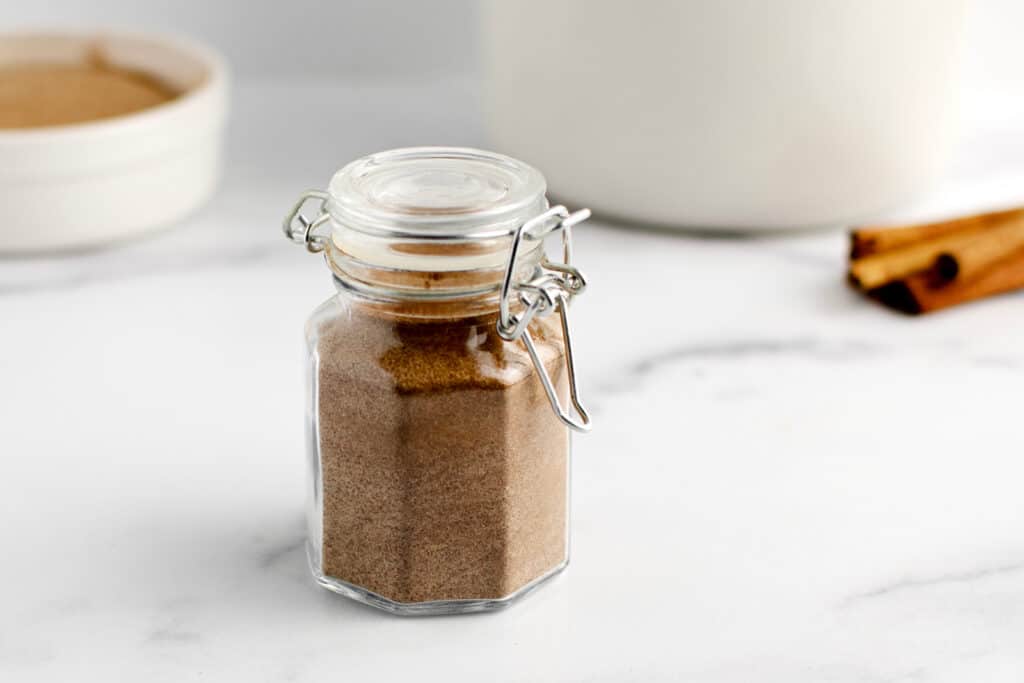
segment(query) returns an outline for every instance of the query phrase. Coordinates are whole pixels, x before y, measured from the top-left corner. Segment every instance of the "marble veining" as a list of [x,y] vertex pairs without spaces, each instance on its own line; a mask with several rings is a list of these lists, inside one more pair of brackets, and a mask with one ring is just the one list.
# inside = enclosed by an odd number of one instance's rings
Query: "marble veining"
[[282,560],[282,559],[304,551],[305,543],[305,535],[303,534],[295,539],[271,548],[263,553],[260,563],[260,567],[269,568]]
[[950,584],[960,584],[981,581],[993,578],[1000,578],[1024,572],[1024,561],[1010,564],[932,576],[901,579],[851,596],[844,602],[844,606],[852,606],[861,601],[890,596],[895,593],[942,586]]

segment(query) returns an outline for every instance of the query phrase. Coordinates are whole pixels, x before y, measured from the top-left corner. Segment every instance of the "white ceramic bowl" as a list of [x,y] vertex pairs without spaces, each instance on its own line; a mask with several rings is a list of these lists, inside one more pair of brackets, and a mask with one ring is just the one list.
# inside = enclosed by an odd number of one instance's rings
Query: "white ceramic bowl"
[[704,229],[757,230],[836,225],[885,208],[928,186],[941,172],[954,140],[958,67],[965,0],[638,0],[634,2],[589,2],[585,0],[491,0],[484,11],[484,46],[489,126],[495,148],[542,169],[554,197],[612,215],[661,224]]
[[0,130],[0,253],[25,253],[93,246],[131,237],[173,223],[198,207],[210,196],[219,176],[223,132],[226,110],[226,67],[218,54],[178,38],[133,33],[92,31],[0,35],[0,64],[24,62],[80,62],[99,53],[107,63],[147,73],[184,93],[170,102],[131,114],[77,124],[38,128]]

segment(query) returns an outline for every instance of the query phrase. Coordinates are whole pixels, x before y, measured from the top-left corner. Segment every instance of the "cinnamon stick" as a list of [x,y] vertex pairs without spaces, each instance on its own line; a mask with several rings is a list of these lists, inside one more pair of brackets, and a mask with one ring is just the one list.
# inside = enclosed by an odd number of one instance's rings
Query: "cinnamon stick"
[[978,233],[976,239],[956,251],[943,252],[937,256],[932,268],[932,273],[936,282],[947,283],[955,279],[970,280],[985,274],[993,265],[1001,261],[1010,254],[1024,248],[1024,218],[1014,218],[1007,224],[986,232]]
[[1024,207],[970,216],[952,220],[905,226],[866,226],[855,229],[851,233],[850,259],[854,260],[962,232],[980,231],[1006,220],[1014,218],[1024,218]]
[[1024,210],[1013,210],[980,216],[972,223],[965,219],[947,222],[962,226],[961,231],[943,235],[903,247],[877,253],[852,262],[849,271],[851,282],[866,290],[875,289],[890,281],[904,278],[916,272],[931,268],[937,280],[944,282],[960,277],[973,277],[1018,248],[1024,246]]
[[870,291],[871,296],[887,306],[909,314],[921,314],[938,310],[962,303],[1024,287],[1024,249],[1017,249],[989,266],[983,271],[968,279],[959,278],[947,283],[937,283],[932,270],[915,273],[907,277],[887,283]]
[[957,252],[977,238],[975,231],[969,231],[950,234],[926,241],[871,255],[852,262],[849,268],[849,278],[854,285],[865,290],[872,290],[888,282],[906,277],[916,272],[930,268],[940,254]]

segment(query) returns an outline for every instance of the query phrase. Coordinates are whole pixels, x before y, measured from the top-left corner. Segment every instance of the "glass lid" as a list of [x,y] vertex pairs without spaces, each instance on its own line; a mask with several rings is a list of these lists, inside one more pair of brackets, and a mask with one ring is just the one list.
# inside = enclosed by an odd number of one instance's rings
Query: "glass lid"
[[335,174],[330,183],[327,205],[335,232],[349,230],[380,237],[429,241],[468,241],[492,239],[511,235],[524,221],[544,211],[548,206],[545,198],[546,182],[541,173],[529,165],[504,155],[468,148],[442,147],[415,147],[388,151],[362,158],[347,165]]

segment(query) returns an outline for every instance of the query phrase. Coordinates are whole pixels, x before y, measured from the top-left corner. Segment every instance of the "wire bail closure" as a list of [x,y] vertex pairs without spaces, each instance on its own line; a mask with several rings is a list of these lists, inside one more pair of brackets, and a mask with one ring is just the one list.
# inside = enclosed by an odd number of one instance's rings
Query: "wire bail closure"
[[[570,213],[566,207],[558,205],[521,224],[513,234],[509,257],[500,291],[497,331],[502,339],[512,342],[522,340],[532,360],[554,413],[563,424],[576,432],[589,432],[592,420],[579,399],[568,314],[569,301],[584,291],[586,284],[584,274],[572,265],[572,227],[588,219],[591,214],[589,208]],[[320,253],[326,248],[328,237],[315,231],[331,218],[326,206],[330,196],[326,191],[308,190],[301,195],[283,222],[283,232],[290,241],[304,246],[311,253]],[[561,405],[553,383],[537,351],[528,327],[533,319],[546,316],[558,311],[563,338],[570,400],[574,415]],[[560,230],[563,254],[561,263],[550,261],[545,254],[528,280],[514,283],[522,241],[540,241]],[[309,201],[319,202],[315,219],[308,218],[301,212]],[[522,310],[514,315],[511,311],[514,297],[523,305]]]
[[[582,273],[572,265],[572,227],[588,219],[591,214],[589,208],[570,213],[564,206],[558,205],[522,224],[514,234],[499,301],[500,311],[497,329],[500,336],[507,341],[522,340],[534,364],[553,410],[561,422],[574,431],[587,432],[591,427],[591,420],[579,397],[567,309],[572,298],[582,293],[587,285]],[[562,406],[550,377],[536,349],[528,327],[533,318],[546,316],[556,311],[559,313],[565,349],[565,357],[570,399],[575,416]],[[520,247],[523,240],[537,241],[561,230],[563,253],[562,262],[550,262],[545,254],[529,281],[513,284]],[[514,294],[524,308],[517,314],[510,313]]]
[[[317,228],[329,220],[329,213],[326,209],[326,204],[329,198],[329,193],[316,190],[308,190],[302,194],[286,217],[283,223],[283,230],[286,237],[293,242],[304,245],[309,253],[318,253],[323,251],[326,245],[326,237],[314,233]],[[318,213],[315,219],[309,220],[301,211],[309,200],[319,200]]]

